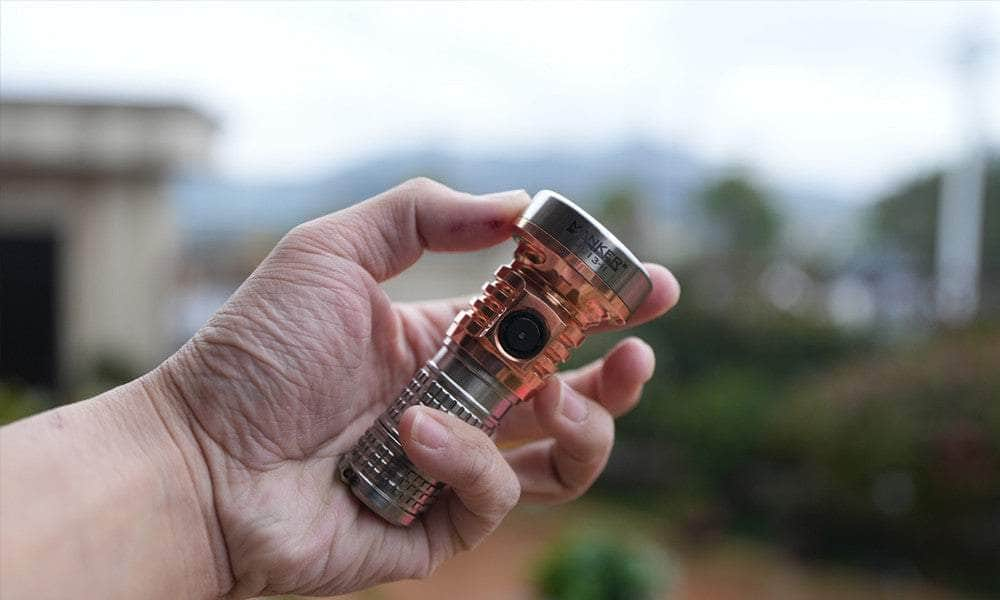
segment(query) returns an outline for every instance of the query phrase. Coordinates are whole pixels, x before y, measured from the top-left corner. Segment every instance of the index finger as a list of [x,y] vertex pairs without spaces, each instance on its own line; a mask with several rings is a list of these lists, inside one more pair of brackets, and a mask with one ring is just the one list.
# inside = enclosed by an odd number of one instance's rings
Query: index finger
[[472,251],[498,244],[510,237],[517,217],[530,202],[530,197],[522,190],[477,196],[453,190],[442,184],[423,178],[416,178],[360,203],[295,227],[294,234],[322,252],[348,259],[364,268],[379,283],[395,276],[416,262],[425,249],[436,251]]

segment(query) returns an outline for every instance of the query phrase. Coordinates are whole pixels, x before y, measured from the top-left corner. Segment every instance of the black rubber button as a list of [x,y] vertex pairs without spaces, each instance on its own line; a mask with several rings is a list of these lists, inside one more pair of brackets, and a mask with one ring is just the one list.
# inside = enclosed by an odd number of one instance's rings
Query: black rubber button
[[538,314],[531,310],[520,310],[507,315],[501,322],[499,326],[499,342],[503,350],[512,356],[519,359],[527,359],[535,356],[543,349],[548,340],[549,334],[544,321]]

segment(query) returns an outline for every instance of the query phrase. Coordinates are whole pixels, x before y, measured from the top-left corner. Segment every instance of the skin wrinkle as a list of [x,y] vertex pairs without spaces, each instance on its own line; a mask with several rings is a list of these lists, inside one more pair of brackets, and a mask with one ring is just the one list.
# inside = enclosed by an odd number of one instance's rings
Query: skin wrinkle
[[[319,258],[331,273],[339,272],[339,267],[358,268],[358,263],[349,256],[357,251],[355,241],[349,232],[363,231],[366,226],[362,220],[356,219],[352,207],[340,212],[341,224],[328,224],[319,219],[297,226],[282,239],[275,251],[275,260],[277,264],[285,263],[289,255],[294,256],[301,253],[305,257]],[[349,248],[351,252],[343,252],[344,248]]]
[[[354,333],[346,333],[335,340],[326,342],[319,336],[310,332],[321,324],[326,332],[344,329],[343,323],[338,320],[326,320],[323,315],[307,309],[302,309],[315,315],[311,320],[313,327],[307,327],[301,317],[287,320],[288,325],[295,330],[290,332],[298,345],[293,352],[288,350],[285,343],[275,334],[269,334],[265,337],[267,349],[278,353],[284,358],[297,363],[296,372],[306,372],[309,365],[313,365],[336,372],[337,370],[348,371],[357,371],[361,361],[359,357],[357,363],[342,362],[332,365],[330,363],[331,357],[343,352],[344,340],[357,342],[360,338]],[[293,381],[300,387],[316,391],[304,378],[302,381]],[[266,310],[278,318],[284,310]],[[357,327],[361,327],[367,319],[355,319]]]
[[428,554],[422,566],[424,570],[420,571],[421,577],[425,578],[431,576],[442,563],[444,559],[459,547],[455,523],[451,518],[451,504],[457,501],[454,490],[447,490],[442,500],[445,504],[443,509],[435,507],[427,516],[428,521],[433,521],[436,526],[432,532],[425,524],[425,535],[427,542]]
[[[472,549],[476,546],[476,542],[469,539],[468,535],[464,533],[465,528],[457,525],[465,520],[470,514],[481,519],[487,519],[485,516],[467,509],[454,495],[448,502],[448,511],[451,516],[451,552],[455,553],[468,551]],[[488,525],[484,528],[487,533],[493,530],[495,526],[493,519],[489,518]]]
[[[330,356],[343,355],[344,353],[338,349],[334,348],[321,349],[321,354],[324,356]],[[361,320],[354,319],[348,321],[352,323],[358,323],[359,329],[364,326]],[[372,337],[371,332],[363,336],[356,334],[351,334],[351,337],[366,337],[364,338]],[[375,323],[377,319],[372,319],[372,330],[380,328]],[[317,440],[313,446],[322,444],[323,440]],[[300,355],[295,358],[300,361],[304,359]],[[322,364],[323,368],[328,368],[329,364]],[[327,385],[335,385],[339,382],[331,382]],[[374,287],[373,281],[372,284],[368,286],[369,288]],[[347,311],[341,309],[339,312],[343,313]],[[343,365],[353,368],[354,365]],[[378,311],[376,311],[374,315],[378,316]],[[308,450],[313,448],[304,448],[303,449]],[[353,295],[346,295],[347,297],[351,297]],[[359,355],[358,360],[360,361],[361,357]],[[364,276],[368,276],[366,272]],[[334,369],[330,369],[330,371],[334,371]]]
[[[439,564],[435,562],[435,557],[444,556],[444,552],[436,551],[435,546],[435,540],[422,521],[420,525],[422,532],[422,537],[425,543],[425,553],[423,562],[417,568],[420,578],[428,578],[436,569]],[[434,515],[428,515],[428,518],[433,518]]]
[[[210,324],[208,330],[203,338],[206,342],[233,352],[233,359],[238,362],[241,356],[248,358],[254,367],[262,367],[282,382],[296,388],[302,387],[302,382],[294,380],[291,375],[285,372],[285,366],[261,350],[272,351],[280,347],[280,342],[277,342],[269,332],[265,331],[267,320],[250,314],[246,314],[229,318],[253,325],[246,330],[252,335],[257,332],[252,343],[244,343],[238,323],[230,325],[223,320]],[[297,355],[290,353],[284,353],[284,357],[290,360],[297,360]],[[254,369],[247,367],[239,367],[245,373],[252,373]],[[259,327],[255,332],[254,327]]]
[[[371,560],[371,552],[358,552],[351,554],[352,560],[346,563],[343,570],[337,574],[339,578],[346,578],[357,577],[360,573],[364,572],[364,565]],[[354,523],[357,523],[360,515],[355,512],[354,519]],[[352,527],[347,530],[355,529]],[[331,552],[328,556],[332,556]]]
[[240,461],[244,467],[251,467],[242,456],[245,452],[237,451],[241,449],[260,452],[270,456],[269,460],[257,459],[254,469],[260,472],[266,472],[284,460],[280,446],[268,435],[262,431],[260,423],[254,418],[240,410],[239,405],[229,402],[223,402],[216,405],[224,412],[219,419],[214,419],[215,423],[221,425],[216,432],[214,427],[209,433],[214,441],[225,450],[227,454]]
[[[259,343],[256,345],[266,347],[268,350],[274,348],[280,351],[281,345],[277,338],[278,332],[265,331],[269,328],[265,325],[268,321],[273,322],[276,314],[273,314],[269,320],[266,316],[262,319],[263,325],[254,317],[248,317],[255,325],[254,329],[264,332],[266,343]],[[263,362],[280,376],[283,375],[280,367],[260,353],[251,353],[259,362]],[[288,383],[298,388],[308,384],[303,381],[295,379],[288,379]],[[289,355],[286,354],[289,360],[299,362],[303,360],[303,355],[299,354]],[[333,353],[338,351],[331,348],[329,349],[322,349],[322,353]],[[235,346],[241,350],[245,350],[245,346],[240,345]],[[319,445],[323,441],[317,440],[314,445]],[[300,366],[298,370],[304,369]],[[355,365],[347,365],[352,367]]]
[[[181,399],[181,406],[187,409],[185,415],[197,447],[209,472],[209,480],[214,519],[218,527],[218,535],[222,542],[225,556],[216,556],[215,561],[219,568],[223,568],[227,575],[221,583],[222,595],[228,596],[236,584],[236,578],[231,558],[231,552],[221,519],[221,506],[214,475],[210,466],[210,454],[203,439],[211,440],[197,416],[191,409],[191,403],[185,388],[174,376],[174,372],[165,364],[156,370],[176,393],[173,397]],[[183,361],[183,355],[178,352],[178,357]]]
[[387,538],[381,538],[370,552],[366,553],[366,561],[374,561],[377,563],[382,563],[389,560],[394,560],[396,565],[387,569],[378,567],[374,570],[391,573],[398,568],[398,561],[399,557],[397,553],[391,552],[386,552],[385,544]]
[[[355,585],[354,580],[362,573],[366,571],[366,565],[370,562],[371,558],[370,546],[360,551],[352,552],[347,555],[349,560],[344,562],[343,566],[335,572],[333,580],[342,581],[353,587]],[[345,527],[349,532],[364,525],[360,523],[360,515],[354,513],[351,525]],[[331,549],[327,553],[328,562],[336,556]]]
[[[452,517],[449,522],[458,538],[452,540],[453,550],[464,550],[472,547],[473,543],[467,536],[468,532],[463,528],[455,526],[471,516],[485,523],[485,530],[490,532],[496,525],[497,514],[505,514],[513,504],[504,496],[508,490],[517,490],[518,483],[510,477],[509,467],[502,478],[507,480],[505,486],[490,485],[490,481],[498,478],[502,472],[493,462],[491,453],[470,439],[474,432],[464,431],[456,437],[454,444],[464,458],[453,478],[454,484],[462,490],[462,494],[469,503],[458,503],[456,496],[449,497],[448,510]],[[441,451],[434,451],[438,461]],[[483,533],[477,531],[477,537]]]
[[[357,216],[357,206],[347,210],[348,222],[340,227],[330,227],[343,242],[341,245],[350,251],[345,253],[339,248],[330,248],[331,253],[360,266],[368,275],[376,280],[382,280],[390,276],[393,266],[390,259],[381,248],[389,247],[394,249],[396,260],[401,261],[409,260],[409,256],[412,252],[411,245],[407,243],[408,236],[395,232],[389,233],[386,227],[373,224],[376,219],[362,219]],[[339,229],[345,227],[354,234],[341,233]],[[405,229],[412,229],[409,225]],[[377,219],[384,218],[380,215]]]
[[[419,204],[422,196],[426,196],[429,188],[435,188],[441,185],[428,179],[420,179],[415,181],[408,194],[404,194],[407,210],[404,222],[405,228],[410,230],[413,237],[418,243],[414,252],[406,256],[406,261],[401,265],[402,269],[415,263],[420,257],[424,249],[432,248],[425,234],[426,226],[421,222],[423,215],[419,210]],[[390,244],[384,248],[393,248]],[[399,218],[396,223],[399,224]]]
[[[291,249],[299,245],[309,246],[309,244],[298,244],[295,237],[285,241],[291,248],[276,255],[275,266],[258,270],[255,276],[261,278],[268,278],[288,283],[290,285],[281,287],[292,287],[296,292],[302,283],[297,279],[288,278],[284,273],[295,272],[302,267],[307,267],[307,274],[316,276],[319,281],[314,285],[305,285],[321,292],[328,292],[333,288],[350,287],[349,291],[360,292],[362,288],[352,286],[353,282],[371,278],[368,272],[352,261],[335,254],[318,252],[313,250],[306,257],[311,260],[290,258],[299,251]],[[327,297],[329,293],[322,293],[321,297]],[[294,292],[288,291],[289,296]]]
[[576,486],[571,484],[563,475],[557,460],[555,449],[556,441],[546,442],[546,453],[548,457],[548,467],[554,479],[564,493],[569,494],[572,498],[576,493]]
[[[251,364],[268,372],[261,375],[274,376],[273,385],[279,393],[292,393],[299,394],[304,391],[310,391],[311,386],[307,380],[301,377],[304,367],[301,363],[305,357],[301,352],[286,348],[273,332],[268,330],[268,316],[248,315],[243,318],[248,322],[253,323],[257,328],[250,343],[245,343],[242,339],[236,338],[233,343],[227,344],[228,348],[249,357]],[[215,329],[230,329],[230,325],[219,323]],[[234,333],[239,330],[235,324],[232,328]],[[245,371],[252,372],[250,367]],[[297,337],[296,342],[300,341]]]
[[[284,588],[294,581],[300,581],[306,591],[316,587],[316,583],[309,583],[310,580],[317,576],[317,571],[315,567],[311,568],[309,562],[305,558],[314,554],[314,549],[310,547],[308,550],[298,552],[302,556],[298,556],[294,553],[290,554],[286,564],[279,571],[285,573],[272,575],[268,578],[275,583],[277,588]],[[275,591],[269,587],[264,589],[263,593],[268,593]],[[304,532],[314,531],[314,529],[310,528]]]
[[[573,498],[580,497],[589,487],[593,483],[593,479],[577,480],[574,484],[568,485],[566,489],[570,492]],[[582,462],[564,453],[560,457],[577,463],[581,466],[588,469],[603,469],[606,463],[607,458],[605,457],[598,460]],[[556,471],[559,475],[559,481],[566,482],[568,478],[563,473],[563,468],[559,460],[560,454],[554,451],[552,455],[555,461]]]
[[[195,403],[191,401],[192,395],[186,394],[182,396],[195,418],[201,431],[219,448],[233,459],[239,461],[241,465],[250,470],[261,472],[268,470],[267,466],[254,465],[244,462],[242,458],[233,454],[226,449],[226,445],[222,440],[218,439],[212,434],[211,430],[203,420],[199,408],[200,403]],[[211,372],[215,370],[217,363],[211,360],[207,361],[203,358],[199,362],[203,364],[203,368]],[[201,354],[203,348],[198,344],[192,344],[188,346],[194,353]],[[222,406],[229,410],[228,403],[225,402],[215,403],[216,406]],[[248,420],[242,420],[249,425],[253,426]],[[278,455],[272,454],[276,459]],[[244,419],[241,414],[239,418]]]
[[[609,428],[604,425],[599,425],[592,420],[588,419],[591,431],[596,426],[603,430],[598,432],[589,431],[585,433],[591,434],[582,444],[578,441],[557,444],[561,453],[567,458],[585,467],[592,466],[597,462],[592,456],[603,456],[610,451],[614,436],[613,425]],[[576,435],[581,435],[588,422],[573,426],[579,428]],[[600,442],[600,446],[594,444],[594,441]],[[580,452],[581,446],[586,449]],[[610,443],[604,442],[610,438]],[[595,448],[599,452],[594,452]]]
[[[410,370],[414,372],[429,359],[432,357],[444,335],[443,330],[437,337],[426,327],[421,324],[419,319],[414,319],[411,310],[409,314],[398,314],[398,319],[402,324],[404,342],[410,347],[415,349],[414,355],[415,361]],[[408,307],[402,307],[396,306],[396,312],[407,310]],[[411,318],[402,318],[406,316]]]
[[[192,465],[183,449],[185,446],[178,441],[174,428],[170,426],[162,412],[162,408],[159,403],[153,400],[154,396],[148,388],[149,384],[146,378],[142,378],[138,381],[145,392],[145,401],[150,407],[161,423],[176,451],[180,456],[184,466],[183,472],[186,476],[191,489],[200,497],[201,493],[197,482],[202,479],[196,475],[196,467]],[[213,533],[210,525],[212,518],[202,512],[202,525],[204,529],[206,541],[210,548],[210,553],[215,551],[211,549],[214,544],[212,543]],[[198,503],[199,509],[205,505],[204,499]],[[202,464],[204,467],[204,455],[202,454]],[[213,504],[215,499],[209,499]],[[217,518],[214,523],[218,526]],[[217,534],[222,535],[220,530]],[[231,574],[231,570],[226,572]],[[226,563],[228,568],[228,559]]]
[[[529,471],[524,478],[529,479],[535,475],[542,475],[547,485],[544,489],[536,489],[525,496],[533,501],[550,504],[570,498],[578,496],[577,487],[564,477],[556,465],[554,449],[556,442],[552,438],[536,440],[512,451],[517,454],[521,460],[530,460]],[[536,473],[530,470],[537,468],[544,469],[544,473]],[[529,486],[528,482],[522,482],[522,488]]]
[[[470,459],[459,478],[463,483],[465,490],[464,495],[475,499],[474,504],[478,505],[480,500],[488,500],[494,495],[494,491],[489,484],[492,474],[493,461],[480,446],[474,445],[464,442],[465,450]],[[476,509],[467,507],[469,511],[479,517],[488,517]]]
[[[328,562],[321,566],[317,565],[311,570],[312,572],[305,585],[309,591],[320,591],[324,583],[322,580],[326,571]],[[322,511],[317,511],[311,520],[309,530],[314,530],[318,529],[324,525],[329,516]],[[325,501],[323,503],[326,508],[329,508],[329,503]],[[329,471],[333,471],[332,467]]]
[[[377,280],[384,280],[394,275],[399,271],[415,263],[429,246],[427,239],[424,234],[425,229],[420,220],[419,199],[411,195],[404,199],[396,200],[390,213],[390,221],[377,228],[383,243],[371,251],[379,256],[384,269],[377,275],[372,276]],[[406,232],[402,236],[396,232]]]
[[[208,439],[214,446],[226,454],[223,444],[209,433],[209,428],[203,423],[196,407],[198,405],[191,399],[198,394],[191,393],[187,389],[175,375],[173,370],[165,363],[161,368],[165,378],[172,382],[172,386],[177,392],[177,396],[182,402],[191,416],[191,420],[196,427],[192,428],[196,434],[200,431],[201,435],[195,436],[208,464],[210,455],[202,442],[202,436]],[[183,359],[185,353],[178,353],[170,361]],[[198,352],[197,346],[187,346],[191,352]],[[249,470],[254,468],[251,464],[242,464]],[[215,367],[207,366],[205,368],[211,371]],[[234,461],[240,459],[233,456]]]

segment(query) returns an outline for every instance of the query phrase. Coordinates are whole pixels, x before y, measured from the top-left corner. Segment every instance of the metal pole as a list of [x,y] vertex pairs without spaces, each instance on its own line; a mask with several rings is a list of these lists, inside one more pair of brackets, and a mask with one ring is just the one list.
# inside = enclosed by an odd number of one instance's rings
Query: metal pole
[[951,325],[960,325],[974,319],[978,308],[983,219],[983,203],[986,163],[985,127],[981,83],[982,68],[987,50],[982,32],[971,29],[964,34],[961,52],[956,65],[961,81],[962,146],[956,165],[943,177],[938,212],[936,246],[936,290],[935,301],[938,319]]

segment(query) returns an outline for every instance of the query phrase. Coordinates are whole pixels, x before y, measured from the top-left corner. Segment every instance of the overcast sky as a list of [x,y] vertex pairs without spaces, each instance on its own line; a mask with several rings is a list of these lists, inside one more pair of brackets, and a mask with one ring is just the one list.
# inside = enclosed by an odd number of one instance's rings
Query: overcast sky
[[860,198],[886,188],[903,177],[953,158],[961,140],[960,91],[955,64],[960,33],[974,22],[994,47],[982,78],[983,132],[995,145],[1000,136],[1000,4],[919,3],[636,4],[506,3],[441,4],[279,3],[4,3],[0,4],[0,86],[5,95],[42,94],[181,99],[211,112],[222,124],[216,153],[219,172],[243,178],[291,178],[314,175],[395,147],[435,145],[460,152],[539,152],[551,147],[605,144],[636,135],[681,145],[715,164],[743,163],[782,183],[825,187]]

